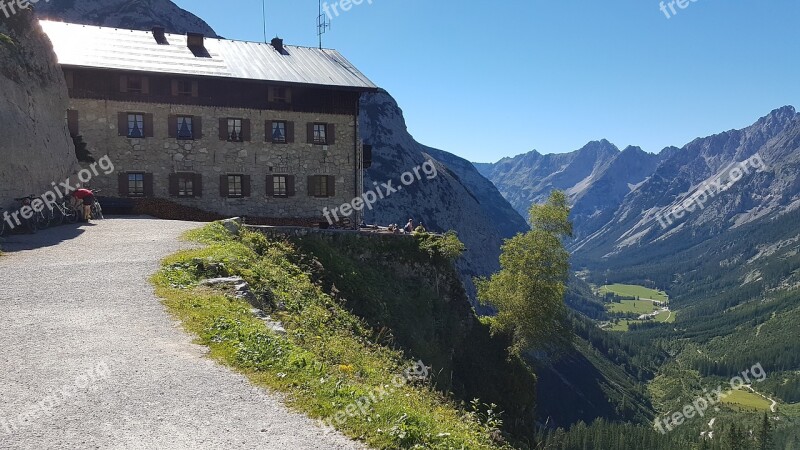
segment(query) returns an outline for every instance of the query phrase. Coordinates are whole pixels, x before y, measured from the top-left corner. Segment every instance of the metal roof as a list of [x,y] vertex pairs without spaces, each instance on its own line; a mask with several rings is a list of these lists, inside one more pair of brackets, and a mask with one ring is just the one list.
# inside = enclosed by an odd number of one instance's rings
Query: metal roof
[[187,35],[165,34],[169,45],[161,45],[156,42],[152,32],[101,27],[42,20],[40,24],[52,43],[60,65],[69,66],[187,75],[231,78],[365,89],[378,89],[375,85],[336,50],[284,45],[285,51],[282,55],[270,44],[229,40],[205,37],[204,43],[210,57],[196,57],[187,46]]

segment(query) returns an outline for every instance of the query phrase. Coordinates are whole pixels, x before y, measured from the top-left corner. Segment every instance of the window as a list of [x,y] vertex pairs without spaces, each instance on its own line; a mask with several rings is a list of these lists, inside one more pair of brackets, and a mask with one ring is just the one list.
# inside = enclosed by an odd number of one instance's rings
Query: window
[[323,145],[327,144],[328,139],[327,138],[327,126],[324,124],[313,124],[313,143]]
[[128,113],[128,131],[127,136],[130,138],[144,138],[144,114],[132,114]]
[[193,116],[177,116],[177,138],[180,140],[190,140],[194,139],[193,128]]
[[194,197],[194,175],[188,174],[182,174],[178,176],[177,180],[178,188],[177,193],[178,197]]
[[291,90],[286,87],[269,87],[269,102],[274,103],[279,103],[286,104],[291,103]]
[[276,197],[288,197],[288,176],[284,175],[274,175],[273,178],[273,195]]
[[309,194],[314,197],[330,197],[331,194],[328,187],[329,183],[329,176],[312,176],[308,178],[310,183],[309,190]]
[[272,143],[287,143],[287,123],[284,121],[273,121],[272,124]]
[[127,76],[127,92],[132,93],[140,94],[144,92],[143,87],[143,81],[141,77],[135,76]]
[[228,193],[228,197],[235,198],[239,198],[244,196],[243,192],[243,175],[227,175]]
[[177,80],[177,96],[189,97],[193,97],[193,82],[190,80]]
[[242,142],[243,140],[242,127],[243,123],[242,119],[228,119],[228,139],[226,140],[233,142]]
[[128,196],[133,197],[141,197],[145,196],[144,179],[144,173],[128,173]]

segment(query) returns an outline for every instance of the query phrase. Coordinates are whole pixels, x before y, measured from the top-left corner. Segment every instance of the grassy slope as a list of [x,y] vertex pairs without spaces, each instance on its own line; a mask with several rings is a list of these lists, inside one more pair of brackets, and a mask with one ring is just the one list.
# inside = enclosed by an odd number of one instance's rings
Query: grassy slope
[[[234,239],[217,223],[190,234],[190,238],[208,244],[204,248],[182,252],[165,260],[163,269],[153,278],[157,291],[173,314],[180,319],[187,330],[197,335],[199,343],[210,347],[212,358],[242,372],[256,384],[286,393],[288,405],[313,417],[323,419],[340,418],[334,424],[338,429],[379,449],[429,448],[434,449],[474,449],[507,448],[493,440],[493,424],[486,425],[486,413],[465,411],[426,383],[392,385],[393,380],[414,364],[399,352],[377,343],[378,338],[360,319],[343,309],[339,303],[324,293],[290,260],[297,257],[294,248],[286,244],[268,241],[261,235],[246,232],[241,239]],[[252,315],[250,305],[220,293],[197,287],[198,282],[205,277],[241,275],[263,301],[265,309],[278,305],[271,315],[282,322],[289,333],[285,336],[272,333],[263,322]],[[379,398],[361,413],[353,407],[359,399],[375,397]]]
[[659,309],[651,302],[646,300],[624,300],[620,303],[612,303],[608,305],[609,311],[613,313],[615,312],[624,313],[649,314]]
[[420,253],[417,239],[377,238],[366,239],[351,235],[328,236],[324,239],[311,235],[298,241],[304,255],[313,256],[314,260],[303,264],[321,284],[326,292],[335,292],[349,310],[365,320],[373,330],[392,330],[385,338],[412,358],[420,358],[432,367],[437,387],[466,402],[476,398],[499,405],[509,429],[520,435],[531,434],[534,412],[536,378],[518,358],[509,357],[507,351],[511,341],[501,336],[490,336],[489,329],[477,319],[456,273],[449,262]]
[[638,285],[616,284],[613,284],[600,287],[600,292],[603,294],[610,292],[625,297],[639,297],[642,299],[649,299],[663,302],[668,300],[668,296],[664,292],[651,289]]

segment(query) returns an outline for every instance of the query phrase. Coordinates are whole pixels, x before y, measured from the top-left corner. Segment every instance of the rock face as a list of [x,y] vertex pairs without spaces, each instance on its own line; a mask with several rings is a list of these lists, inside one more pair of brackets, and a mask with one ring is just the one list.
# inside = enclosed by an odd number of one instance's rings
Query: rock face
[[374,146],[373,165],[365,174],[365,190],[374,189],[374,183],[382,184],[392,180],[394,186],[398,186],[402,174],[431,161],[436,168],[436,176],[428,180],[427,176],[378,202],[373,210],[366,214],[366,221],[385,225],[396,223],[402,226],[412,217],[418,224],[421,220],[430,231],[456,230],[468,249],[457,265],[470,297],[475,298],[472,277],[489,275],[499,269],[499,252],[503,240],[527,229],[526,223],[501,196],[499,192],[466,161],[448,153],[421,145],[408,133],[402,112],[393,98],[385,92],[363,96],[361,105],[360,134],[364,142]]
[[[572,218],[575,223],[576,238],[571,245],[577,262],[590,265],[612,258],[620,259],[670,254],[755,222],[767,223],[800,207],[800,116],[793,107],[787,106],[771,112],[749,127],[695,140],[681,148],[668,147],[655,156],[632,146],[621,152],[606,141],[591,143],[579,151],[562,155],[541,155],[536,152],[502,160],[495,164],[477,164],[478,169],[494,182],[518,210],[526,209],[534,202],[541,201],[554,188],[566,190],[573,205]],[[691,198],[703,199],[702,207]],[[704,191],[707,198],[699,197]]]
[[183,34],[190,32],[202,33],[206,36],[217,37],[213,29],[203,20],[177,6],[168,0],[63,0],[46,2],[40,1],[36,6],[36,11],[40,18],[44,18],[74,23],[131,29],[151,30],[154,26],[163,26],[168,33]]
[[40,195],[52,188],[51,182],[62,182],[78,169],[73,143],[69,135],[65,118],[68,105],[67,90],[63,75],[57,64],[50,44],[31,11],[22,11],[6,19],[0,20],[0,106],[0,122],[3,134],[0,144],[0,206],[7,207],[12,203],[14,198],[32,194]]
[[[756,222],[767,224],[800,207],[800,116],[792,106],[775,110],[746,129],[733,130],[693,141],[680,149],[666,149],[659,165],[647,179],[628,194],[606,223],[593,234],[578,241],[573,247],[581,254],[599,258],[677,250],[688,247]],[[700,193],[706,193],[702,203],[690,200]]]
[[617,147],[605,140],[590,143],[572,153],[543,155],[535,151],[511,158],[505,158],[494,164],[474,164],[480,172],[495,183],[500,191],[520,214],[527,216],[527,211],[532,204],[544,202],[553,190],[561,190],[567,193],[573,208],[572,215],[576,236],[588,235],[607,222],[608,214],[613,212],[631,190],[654,170],[659,160],[658,156],[647,153],[636,147],[630,147],[621,152]]

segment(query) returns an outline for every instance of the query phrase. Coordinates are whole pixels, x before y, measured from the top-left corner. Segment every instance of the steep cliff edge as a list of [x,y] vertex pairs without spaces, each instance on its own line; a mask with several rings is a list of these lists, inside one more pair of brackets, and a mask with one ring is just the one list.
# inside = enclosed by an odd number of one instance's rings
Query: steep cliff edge
[[468,249],[458,263],[458,268],[470,298],[474,298],[475,292],[472,277],[489,275],[499,270],[499,253],[503,240],[528,229],[524,220],[501,195],[499,191],[467,161],[446,152],[427,147],[417,142],[408,131],[402,111],[396,102],[387,92],[362,96],[359,134],[364,142],[373,145],[373,166],[365,172],[365,190],[373,189],[373,183],[384,183],[391,180],[397,185],[402,174],[427,161],[432,161],[438,169],[436,177],[429,180],[425,178],[378,202],[373,210],[366,213],[366,220],[384,225],[395,223],[404,225],[409,218],[423,222],[429,230],[438,231],[455,230]]
[[61,71],[58,66],[50,43],[42,31],[32,12],[23,10],[7,19],[0,21],[0,113],[0,162],[0,206],[7,207],[13,198],[31,194],[38,195],[51,188],[51,182],[61,182],[78,169],[73,145],[67,129],[65,117],[68,106],[67,88]]
[[476,398],[488,404],[493,402],[503,414],[509,432],[522,436],[532,431],[536,401],[536,377],[519,358],[508,355],[507,350],[511,343],[507,336],[490,335],[489,327],[480,321],[472,309],[457,272],[449,261],[437,254],[431,255],[423,249],[424,236],[370,236],[340,233],[311,234],[295,240],[306,259],[300,264],[324,290],[339,301],[351,312],[361,318],[382,337],[381,343],[400,349],[410,358],[422,360],[432,367],[434,382],[441,391],[451,393],[459,400],[467,403]]

